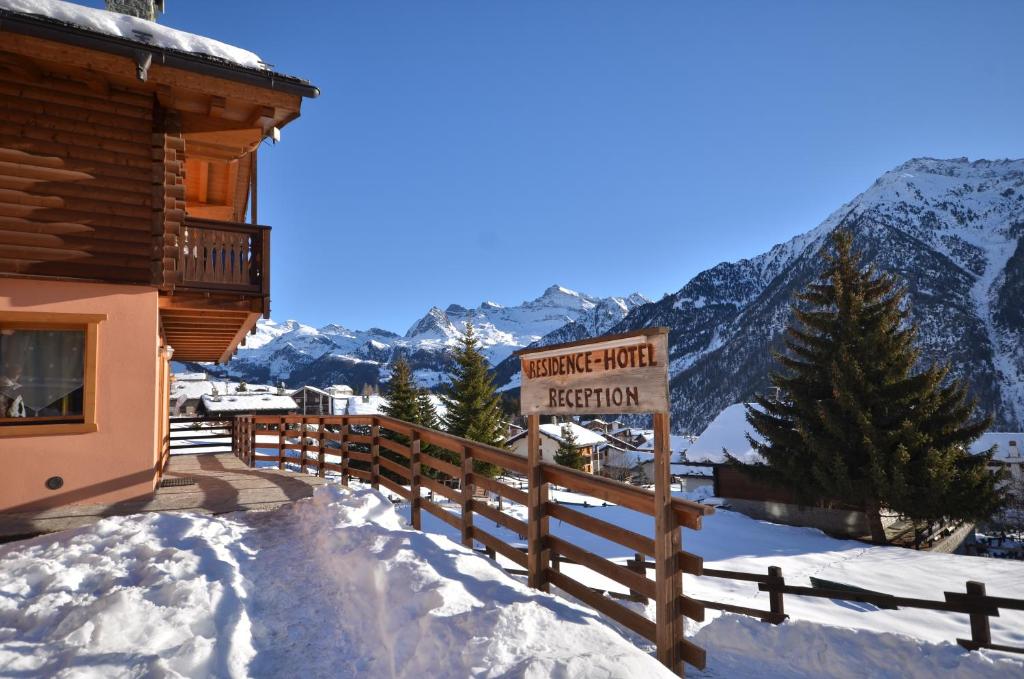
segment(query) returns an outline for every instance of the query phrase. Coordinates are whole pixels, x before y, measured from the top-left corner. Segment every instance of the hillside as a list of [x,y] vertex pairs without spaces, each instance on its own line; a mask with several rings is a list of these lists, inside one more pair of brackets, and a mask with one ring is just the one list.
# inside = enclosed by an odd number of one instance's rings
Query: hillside
[[214,373],[252,381],[323,385],[342,382],[356,386],[388,380],[390,363],[400,354],[407,356],[421,385],[436,386],[444,381],[449,367],[448,349],[469,319],[477,326],[485,352],[494,366],[495,383],[505,390],[518,387],[518,364],[511,351],[530,344],[544,345],[652,326],[670,327],[672,424],[676,431],[701,431],[719,411],[767,387],[772,351],[777,350],[794,294],[812,280],[818,271],[820,250],[829,232],[841,224],[851,227],[869,263],[900,275],[907,284],[912,318],[919,326],[924,360],[951,362],[953,375],[965,377],[981,407],[995,415],[995,429],[1020,431],[1024,426],[1024,218],[1024,160],[978,161],[918,158],[891,170],[813,229],[750,259],[721,263],[697,275],[677,291],[651,303],[639,294],[601,299],[554,285],[537,298],[509,308],[487,301],[473,309],[461,306],[433,307],[403,335],[379,329],[352,331],[334,324],[317,329],[294,322],[265,321],[229,365]]
[[499,363],[514,351],[553,333],[564,332],[566,328],[578,328],[582,334],[600,334],[622,320],[628,312],[650,301],[637,293],[623,297],[597,298],[554,284],[538,297],[514,306],[504,306],[487,300],[473,309],[452,303],[444,309],[432,307],[402,335],[378,328],[360,331],[333,324],[318,329],[293,320],[282,323],[261,320],[254,335],[248,336],[246,344],[226,366],[183,366],[190,370],[202,370],[217,376],[264,383],[287,382],[288,386],[308,384],[316,386],[344,383],[356,387],[388,381],[391,365],[400,355],[408,359],[418,384],[432,388],[445,380],[450,366],[449,351],[469,321],[474,324],[484,352],[493,365]]
[[[650,326],[670,327],[672,420],[675,431],[701,431],[717,413],[767,387],[772,351],[777,350],[794,294],[808,284],[818,272],[819,252],[828,234],[842,223],[852,228],[867,261],[883,270],[895,272],[907,283],[912,318],[919,326],[924,360],[951,362],[953,374],[966,378],[982,409],[995,414],[995,429],[1020,431],[1024,426],[1024,185],[1024,160],[985,161],[914,159],[884,174],[868,189],[837,210],[814,229],[753,258],[719,264],[697,275],[678,291],[634,310],[610,332],[624,332]],[[517,367],[511,360],[496,367],[499,384],[518,386]],[[540,344],[556,343],[577,329],[571,325],[540,340]]]

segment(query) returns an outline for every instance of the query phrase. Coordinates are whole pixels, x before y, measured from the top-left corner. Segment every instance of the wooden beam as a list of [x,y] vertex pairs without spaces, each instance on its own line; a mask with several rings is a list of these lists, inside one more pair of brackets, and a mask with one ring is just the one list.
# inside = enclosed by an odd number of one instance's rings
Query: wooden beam
[[226,106],[226,101],[224,97],[218,96],[211,96],[210,100],[208,116],[215,118],[219,118],[223,117]]
[[255,327],[260,315],[259,313],[251,313],[236,333],[233,338],[228,348],[218,359],[217,363],[224,363],[230,360],[232,353],[251,328]]

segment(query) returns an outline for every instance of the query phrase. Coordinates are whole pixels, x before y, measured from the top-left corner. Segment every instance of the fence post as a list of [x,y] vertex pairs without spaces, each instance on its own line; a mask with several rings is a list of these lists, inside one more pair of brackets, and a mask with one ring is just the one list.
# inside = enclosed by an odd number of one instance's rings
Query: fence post
[[278,460],[279,470],[283,470],[285,467],[285,440],[286,420],[284,416],[279,418],[278,454]]
[[306,473],[307,464],[308,430],[308,418],[303,415],[299,429],[301,438],[300,439],[300,453],[301,457],[300,462],[300,473]]
[[248,465],[251,467],[255,467],[255,459],[257,428],[254,416],[248,416],[247,421],[248,435],[247,433],[248,441]]
[[[646,555],[639,553],[635,553],[634,558],[627,560],[626,565],[628,569],[633,571],[646,578]],[[640,593],[630,588],[629,592],[632,597],[639,599],[645,602],[648,601],[647,597]]]
[[784,607],[784,593],[781,588],[785,585],[781,567],[773,566],[768,566],[768,585],[773,588],[769,590],[769,597],[770,611],[769,622],[773,624],[781,624],[786,618]]
[[984,583],[975,581],[967,581],[966,586],[967,595],[966,600],[970,609],[969,616],[971,631],[971,642],[978,648],[990,646],[992,642],[989,618],[989,612],[980,608],[986,597],[986,587]]
[[371,426],[371,486],[375,489],[379,489],[380,467],[379,463],[380,453],[379,442],[380,426],[377,418],[373,418]]
[[421,442],[419,433],[413,430],[410,445],[410,460],[411,522],[414,529],[421,530],[421,503],[422,505],[420,485],[421,465],[420,461],[421,451]]
[[470,446],[463,446],[462,453],[460,480],[461,500],[461,523],[462,545],[473,548],[472,528],[473,524],[472,510],[473,494],[473,486],[472,482],[473,466],[472,450]]
[[349,476],[348,472],[349,462],[349,433],[350,427],[347,420],[343,419],[339,429],[341,442],[341,481],[342,485],[347,487],[349,484]]
[[656,643],[657,659],[672,671],[682,676],[684,670],[680,650],[683,634],[681,614],[679,604],[682,594],[682,574],[677,565],[676,555],[681,549],[681,538],[677,518],[671,507],[669,428],[667,413],[654,413],[655,454],[654,465],[655,571]]
[[325,470],[324,466],[325,462],[325,418],[321,416],[318,419],[318,438],[317,442],[318,448],[318,454],[317,458],[318,470],[317,475],[321,478],[325,477]]
[[546,537],[548,530],[548,521],[545,515],[544,506],[547,500],[547,486],[544,482],[541,461],[539,434],[539,415],[532,414],[528,416],[528,467],[527,474],[528,488],[528,534],[527,538],[528,574],[528,582],[529,586],[545,592],[549,591],[546,572],[550,559],[550,552],[546,547]]

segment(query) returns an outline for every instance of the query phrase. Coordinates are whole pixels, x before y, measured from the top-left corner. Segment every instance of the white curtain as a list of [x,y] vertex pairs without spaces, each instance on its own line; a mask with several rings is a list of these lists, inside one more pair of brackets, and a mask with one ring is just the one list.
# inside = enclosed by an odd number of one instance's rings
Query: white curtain
[[[79,412],[63,412],[57,402],[84,386],[84,371],[85,332],[78,330],[34,330],[0,329],[0,394],[12,401],[21,395],[29,416],[82,414]],[[51,406],[58,409],[45,412]]]

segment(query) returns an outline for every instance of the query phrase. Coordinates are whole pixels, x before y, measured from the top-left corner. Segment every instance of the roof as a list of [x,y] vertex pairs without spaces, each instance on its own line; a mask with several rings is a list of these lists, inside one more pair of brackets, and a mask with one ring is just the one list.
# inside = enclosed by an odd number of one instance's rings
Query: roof
[[[974,454],[981,454],[994,445],[996,449],[993,459],[1000,461],[1016,461],[1024,464],[1024,433],[1002,432],[986,432],[975,443],[970,446],[970,452]],[[1010,444],[1016,442],[1016,451],[1012,450]],[[1012,456],[1011,452],[1016,452],[1016,457]]]
[[319,90],[307,81],[272,71],[255,53],[206,37],[178,30],[136,17],[83,6],[60,0],[0,0],[0,31],[8,31],[69,44],[137,59],[140,51],[151,55],[152,62],[173,68],[193,71],[312,98],[318,96]]
[[726,460],[723,448],[733,457],[743,462],[754,463],[763,461],[763,459],[746,438],[748,433],[753,434],[753,429],[746,420],[746,409],[744,404],[733,404],[719,414],[686,450],[686,460],[691,463],[722,463]]
[[201,400],[207,413],[238,412],[283,411],[297,409],[297,404],[291,396],[265,393],[247,393],[221,396],[204,395]]
[[331,394],[324,390],[311,385],[306,385],[291,391],[290,394],[293,395],[297,394],[302,391],[310,391],[314,392],[323,396],[331,397]]
[[606,441],[604,437],[586,428],[574,423],[564,423],[560,424],[543,424],[539,425],[539,429],[540,433],[562,443],[562,428],[568,426],[575,437],[578,446],[595,446]]

